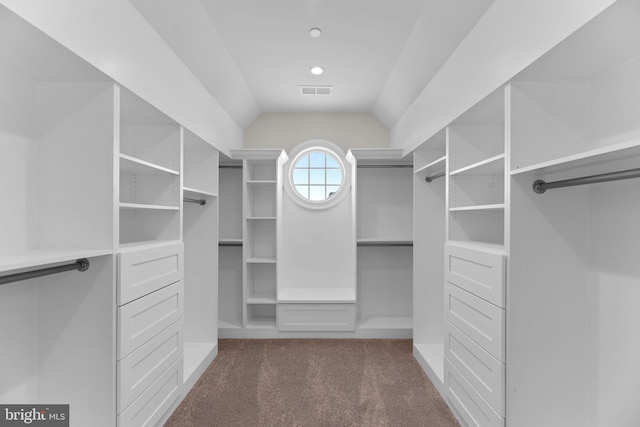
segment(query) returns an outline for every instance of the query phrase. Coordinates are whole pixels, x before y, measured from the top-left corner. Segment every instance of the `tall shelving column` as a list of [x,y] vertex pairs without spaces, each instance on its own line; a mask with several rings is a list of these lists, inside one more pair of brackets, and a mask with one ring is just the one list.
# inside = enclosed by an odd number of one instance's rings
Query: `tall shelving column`
[[356,336],[398,338],[412,336],[412,266],[413,262],[412,249],[412,159],[403,159],[401,149],[354,149],[350,152],[356,160],[357,171],[355,175],[357,247],[357,313]]
[[183,234],[185,257],[184,364],[184,373],[185,389],[189,390],[217,354],[218,328],[218,189],[218,151],[188,130],[184,130]]
[[278,192],[281,185],[280,156],[286,156],[282,150],[239,150],[232,152],[232,158],[243,159],[243,249],[244,315],[244,326],[248,329],[260,329],[272,332],[276,331],[277,295],[277,242]]
[[219,177],[219,299],[218,305],[219,315],[219,333],[221,338],[236,337],[243,329],[243,314],[244,310],[243,285],[243,175],[242,160],[232,160],[225,156],[220,158]]
[[445,240],[445,219],[447,215],[445,204],[446,194],[446,131],[442,130],[414,151],[413,211],[413,335],[414,355],[438,390],[444,395],[444,312],[442,302],[444,298],[443,247]]
[[446,130],[447,157],[446,204],[447,208],[446,227],[446,241],[444,249],[444,386],[446,398],[459,418],[470,424],[499,426],[505,423],[506,407],[505,398],[506,378],[505,326],[506,322],[506,255],[505,244],[508,240],[509,208],[509,190],[507,145],[506,88],[499,88],[455,120]]
[[72,418],[77,425],[113,426],[115,422],[114,306],[115,296],[114,225],[113,190],[115,179],[113,149],[116,125],[115,116],[114,84],[104,75],[4,7],[0,5],[0,25],[5,36],[0,41],[0,192],[3,205],[0,215],[0,276],[73,263],[79,258],[88,258],[90,266],[86,272],[71,271],[0,285],[0,336],[3,340],[0,363],[3,367],[0,383],[0,401],[4,404],[69,404]]

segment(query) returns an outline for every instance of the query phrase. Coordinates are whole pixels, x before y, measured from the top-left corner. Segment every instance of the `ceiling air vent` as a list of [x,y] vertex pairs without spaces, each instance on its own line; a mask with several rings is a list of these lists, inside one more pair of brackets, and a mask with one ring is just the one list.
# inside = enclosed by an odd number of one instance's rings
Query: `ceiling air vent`
[[331,86],[300,86],[302,96],[303,95],[332,95],[333,91],[333,87]]

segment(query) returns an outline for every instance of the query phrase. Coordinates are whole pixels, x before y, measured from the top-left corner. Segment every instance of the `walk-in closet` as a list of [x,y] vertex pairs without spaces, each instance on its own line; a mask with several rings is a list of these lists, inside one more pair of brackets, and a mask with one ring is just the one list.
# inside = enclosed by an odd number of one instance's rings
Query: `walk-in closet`
[[638,338],[640,287],[640,63],[640,0],[556,1],[501,0],[301,1],[0,0],[0,385],[0,425],[39,424],[47,415],[72,426],[126,427],[192,425],[372,425],[460,425],[466,427],[637,427],[640,423],[640,344]]

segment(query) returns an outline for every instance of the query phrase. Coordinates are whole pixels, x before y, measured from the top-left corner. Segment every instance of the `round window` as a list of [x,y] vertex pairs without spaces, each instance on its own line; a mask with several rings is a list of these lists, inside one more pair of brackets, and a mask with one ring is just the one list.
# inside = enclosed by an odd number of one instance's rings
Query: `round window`
[[340,155],[330,149],[318,144],[308,145],[296,154],[289,164],[289,187],[295,198],[305,206],[313,208],[323,208],[331,206],[336,202],[347,181],[344,164]]

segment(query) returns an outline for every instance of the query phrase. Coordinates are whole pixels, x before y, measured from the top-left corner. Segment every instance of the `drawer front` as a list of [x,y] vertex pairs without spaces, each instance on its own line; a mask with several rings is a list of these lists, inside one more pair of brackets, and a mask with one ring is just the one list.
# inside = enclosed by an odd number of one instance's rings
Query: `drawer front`
[[118,305],[122,305],[148,294],[168,285],[183,279],[184,273],[183,243],[173,243],[165,246],[143,249],[127,252],[118,253]]
[[503,418],[505,414],[505,365],[492,356],[449,322],[445,320],[445,356],[474,388],[492,407]]
[[281,331],[355,331],[355,304],[278,304],[278,329]]
[[445,357],[444,363],[445,375],[445,386],[447,399],[453,406],[458,414],[469,427],[505,427],[505,422],[504,418],[498,415],[491,407],[469,383]]
[[179,395],[183,381],[183,358],[181,357],[175,362],[137,399],[121,414],[117,416],[117,423],[118,427],[138,427],[155,426]]
[[504,327],[505,311],[450,283],[445,283],[445,318],[502,363],[505,361],[504,352]]
[[183,343],[182,320],[179,320],[173,324],[122,360],[117,363],[118,388],[118,413],[121,413],[136,399],[164,372],[183,354]]
[[458,286],[500,307],[505,307],[505,292],[506,270],[505,255],[487,252],[445,244],[445,280]]
[[118,308],[118,360],[122,359],[178,320],[183,317],[183,282],[180,281]]

